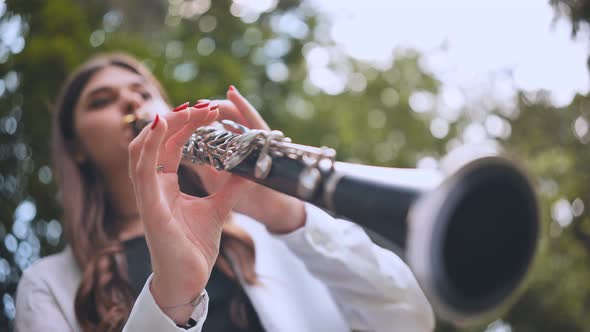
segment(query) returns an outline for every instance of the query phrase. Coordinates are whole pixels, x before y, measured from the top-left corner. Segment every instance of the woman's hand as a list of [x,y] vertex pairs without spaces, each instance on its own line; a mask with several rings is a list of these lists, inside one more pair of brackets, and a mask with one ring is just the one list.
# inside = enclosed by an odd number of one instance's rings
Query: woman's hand
[[[263,223],[271,233],[287,233],[304,226],[306,216],[303,201],[256,184],[246,196],[236,204],[235,210],[251,217]],[[230,86],[227,92],[227,100],[218,100],[214,102],[219,104],[220,119],[228,119],[246,126],[252,129],[258,129],[271,130],[257,111],[234,87]],[[208,192],[215,191],[220,184],[224,183],[228,173],[220,173],[208,166],[200,166],[197,170]]]
[[[197,198],[181,193],[179,189],[177,172],[181,157],[181,148],[196,128],[210,123],[218,117],[219,111],[212,105],[201,109],[189,108],[159,116],[137,136],[129,146],[130,168],[130,176],[134,186],[138,207],[144,226],[154,275],[151,286],[151,292],[156,302],[168,316],[178,323],[183,324],[187,322],[193,309],[190,305],[180,306],[188,303],[197,297],[205,287],[218,254],[220,238],[223,225],[232,209],[244,192],[253,185],[244,180],[234,176],[228,177],[215,193],[205,198]],[[163,166],[158,172],[155,166]],[[176,308],[167,310],[170,306]]]

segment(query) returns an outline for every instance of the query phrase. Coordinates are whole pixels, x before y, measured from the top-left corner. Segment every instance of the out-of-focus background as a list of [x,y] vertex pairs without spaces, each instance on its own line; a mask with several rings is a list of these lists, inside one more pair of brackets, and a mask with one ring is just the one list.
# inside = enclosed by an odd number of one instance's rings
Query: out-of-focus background
[[436,331],[590,331],[590,165],[590,113],[588,93],[588,31],[583,23],[590,12],[583,1],[534,0],[477,2],[465,0],[430,1],[226,0],[0,0],[0,297],[0,330],[10,329],[15,314],[14,295],[21,271],[39,258],[59,251],[64,247],[59,200],[54,181],[49,150],[51,105],[66,74],[92,54],[120,49],[138,56],[160,78],[175,104],[205,98],[222,97],[229,84],[234,84],[260,111],[269,124],[301,144],[333,146],[340,160],[395,167],[435,168],[443,156],[465,145],[503,151],[519,158],[530,171],[542,202],[543,231],[539,254],[525,293],[500,319],[464,330],[441,322]]

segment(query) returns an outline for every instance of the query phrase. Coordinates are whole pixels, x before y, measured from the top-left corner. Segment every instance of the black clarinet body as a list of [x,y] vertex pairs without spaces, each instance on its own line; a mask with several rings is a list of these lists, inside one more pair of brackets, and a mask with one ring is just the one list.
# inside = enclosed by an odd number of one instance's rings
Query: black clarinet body
[[313,192],[308,195],[300,195],[301,182],[307,167],[302,162],[286,157],[273,157],[272,168],[265,179],[257,179],[254,174],[258,151],[254,151],[250,156],[230,171],[245,178],[288,195],[299,198],[327,210],[336,216],[345,218],[370,229],[394,244],[396,248],[405,248],[407,229],[405,220],[412,202],[416,200],[423,191],[419,189],[404,187],[399,185],[382,183],[370,178],[365,178],[357,174],[342,172],[335,169],[320,172],[321,176]]
[[[450,321],[467,323],[489,318],[513,299],[523,283],[536,252],[539,230],[539,219],[536,195],[525,173],[507,159],[497,156],[475,159],[448,177],[432,171],[375,167],[336,162],[332,151],[282,142],[280,133],[273,138],[266,136],[253,145],[229,171],[268,187],[324,208],[336,216],[350,220],[386,239],[406,259],[439,316]],[[202,139],[200,156],[213,165],[223,164],[217,149],[205,146],[215,141],[196,135]],[[269,142],[275,140],[274,153]]]
[[506,158],[493,156],[475,159],[449,175],[434,171],[414,169],[387,168],[336,162],[333,149],[311,147],[292,143],[279,132],[249,129],[233,122],[224,120],[225,127],[200,127],[183,149],[184,160],[193,163],[207,163],[219,169],[231,172],[278,191],[301,199],[323,208],[338,217],[342,217],[376,233],[390,243],[407,262],[439,317],[448,321],[467,324],[492,318],[513,301],[521,290],[535,255],[540,228],[537,198],[526,173]]

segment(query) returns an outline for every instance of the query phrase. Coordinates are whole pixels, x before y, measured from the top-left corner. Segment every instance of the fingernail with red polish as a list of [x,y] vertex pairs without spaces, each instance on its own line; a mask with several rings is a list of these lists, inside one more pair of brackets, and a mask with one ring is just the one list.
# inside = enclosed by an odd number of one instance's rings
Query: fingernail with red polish
[[216,110],[219,106],[218,104],[215,104],[210,107],[210,111],[212,111]]
[[189,106],[189,102],[186,102],[182,104],[173,109],[172,112],[177,112],[187,109]]
[[234,87],[236,86],[230,85],[229,84],[228,91],[232,91],[237,92],[239,91]]
[[209,105],[211,103],[207,101],[208,102],[201,102],[197,103],[194,107],[198,109],[201,109]]
[[156,115],[156,116],[151,126],[152,131],[155,127],[156,127],[159,122],[159,115]]

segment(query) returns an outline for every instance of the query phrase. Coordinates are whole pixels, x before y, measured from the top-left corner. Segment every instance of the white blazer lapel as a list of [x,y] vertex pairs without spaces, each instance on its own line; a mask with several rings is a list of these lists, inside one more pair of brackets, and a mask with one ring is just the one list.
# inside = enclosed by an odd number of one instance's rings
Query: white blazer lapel
[[255,285],[248,285],[242,277],[238,276],[243,287],[257,313],[264,328],[268,331],[302,332],[308,330],[298,311],[297,303],[292,296],[292,288],[296,285],[289,285],[289,273],[292,268],[288,262],[282,262],[279,258],[289,254],[288,249],[274,242],[280,242],[269,235],[261,224],[248,218],[241,216],[235,219],[253,238],[255,244],[256,258],[255,268],[259,282]]
[[237,215],[236,220],[254,239],[256,254],[256,270],[259,282],[257,285],[249,285],[239,276],[242,285],[266,330],[270,332],[345,331],[349,331],[347,325],[325,286],[309,273],[302,261],[293,254],[282,241],[270,235],[264,226],[248,217],[241,215]]

